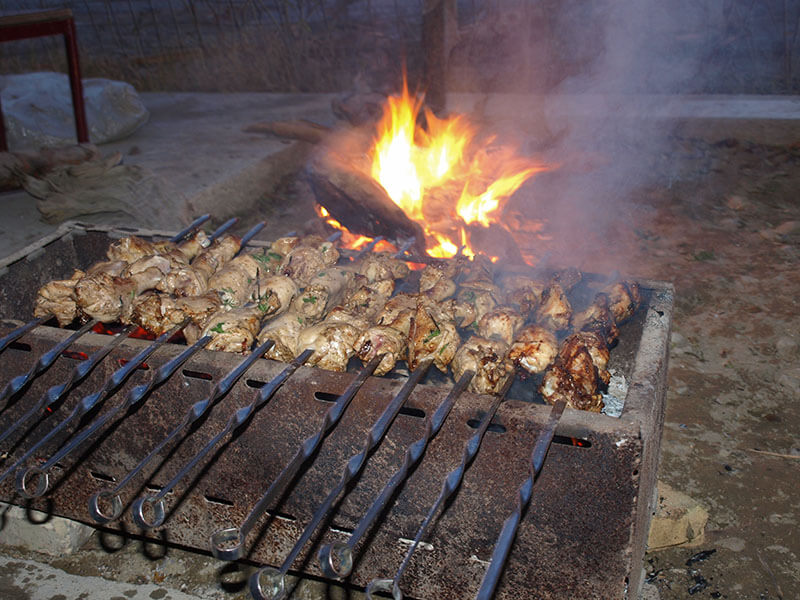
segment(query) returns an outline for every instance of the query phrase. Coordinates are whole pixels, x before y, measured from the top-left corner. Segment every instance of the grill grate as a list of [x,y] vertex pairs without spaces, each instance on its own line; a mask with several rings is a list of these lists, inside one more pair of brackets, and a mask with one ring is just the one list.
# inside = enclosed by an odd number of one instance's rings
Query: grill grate
[[[623,330],[619,347],[612,352],[612,364],[629,382],[625,408],[620,419],[568,410],[563,418],[497,590],[497,598],[557,598],[602,598],[636,596],[653,495],[664,407],[667,344],[672,307],[672,290],[667,284],[644,282],[649,304]],[[164,526],[141,532],[155,539],[207,550],[211,533],[240,524],[303,441],[316,432],[331,404],[355,376],[300,366],[246,424],[213,449],[166,496],[167,511]],[[500,405],[479,452],[450,505],[432,524],[424,547],[418,548],[400,584],[410,598],[474,598],[504,519],[515,509],[517,489],[527,476],[531,445],[547,421],[549,407],[512,398]],[[89,523],[88,503],[93,494],[114,486],[184,418],[191,405],[205,396],[240,363],[242,357],[200,350],[144,402],[124,409],[54,467],[48,496],[32,501],[32,507]],[[248,540],[245,558],[266,565],[281,565],[330,490],[334,488],[348,459],[363,446],[366,434],[400,388],[403,381],[369,377],[324,442],[312,463],[298,473],[285,493],[271,504]],[[491,397],[464,392],[424,456],[374,526],[355,548],[355,565],[349,581],[362,587],[375,578],[393,575],[446,476],[460,462],[463,445],[491,404]],[[407,447],[425,435],[425,421],[448,394],[449,386],[424,383],[417,386],[359,476],[292,565],[294,569],[321,576],[316,553],[325,544],[345,542],[402,461]],[[214,434],[223,430],[234,410],[251,405],[261,389],[287,365],[259,358],[180,443],[168,446],[122,490],[123,516],[105,527],[140,533],[131,517],[130,502],[139,495],[158,493],[178,470],[200,452]],[[50,242],[7,263],[0,279],[0,315],[26,321],[37,286],[103,256],[111,235],[127,235],[132,232],[72,225]],[[30,423],[3,442],[7,466],[74,409],[82,397],[100,388],[112,373],[151,342],[127,338],[53,409],[53,415]],[[70,351],[0,408],[0,431],[12,424],[51,386],[66,381],[77,363],[109,339],[90,332],[70,345]],[[0,362],[0,385],[31,369],[39,357],[72,332],[40,326],[9,345]],[[147,369],[138,368],[97,414],[121,404],[135,386],[148,384],[156,370],[187,348],[167,343],[147,358]],[[29,465],[51,457],[73,432],[65,431],[32,455]],[[11,477],[0,484],[0,499],[20,503]],[[571,445],[572,438],[586,441],[583,446]]]

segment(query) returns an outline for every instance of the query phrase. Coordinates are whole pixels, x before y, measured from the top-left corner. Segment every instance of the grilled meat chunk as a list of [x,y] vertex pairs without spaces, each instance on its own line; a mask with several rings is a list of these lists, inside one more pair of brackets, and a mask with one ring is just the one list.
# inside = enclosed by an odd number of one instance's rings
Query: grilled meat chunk
[[568,327],[572,313],[572,309],[569,301],[560,285],[555,282],[543,290],[541,303],[535,311],[535,321],[541,325],[554,331],[564,330]]
[[500,340],[483,338],[478,336],[472,336],[459,347],[452,360],[453,375],[457,379],[461,377],[465,371],[470,370],[475,372],[475,376],[471,379],[468,389],[476,393],[489,394],[498,393],[507,381],[514,373],[514,363],[507,358],[508,344]]
[[391,327],[378,325],[369,328],[359,337],[354,346],[355,353],[362,362],[366,363],[378,354],[385,353],[374,373],[377,376],[384,375],[393,369],[397,361],[402,358],[407,346],[407,338],[399,331]]
[[541,373],[553,362],[558,353],[558,345],[555,335],[547,329],[536,324],[532,324],[525,327],[519,332],[511,345],[508,356],[517,366],[532,374]]
[[425,294],[434,300],[439,301],[449,298],[455,294],[457,287],[452,277],[456,275],[458,271],[456,266],[449,263],[436,263],[432,264],[428,264],[421,272],[419,285],[420,293]]
[[567,293],[571,291],[582,279],[582,273],[577,269],[573,267],[569,267],[554,273],[551,278],[551,284],[554,283],[558,284]]
[[460,343],[460,338],[453,322],[447,319],[447,315],[443,315],[436,303],[427,298],[420,297],[410,326],[408,348],[408,357],[407,362],[410,370],[415,370],[422,360],[427,357],[433,357],[434,364],[441,372],[446,372],[448,365],[451,361]]
[[281,273],[290,277],[301,287],[308,285],[318,273],[329,267],[335,265],[339,257],[339,253],[331,242],[325,241],[318,246],[299,245],[293,249],[286,255],[281,269]]
[[607,345],[610,346],[614,344],[618,338],[619,334],[619,330],[615,319],[609,308],[609,298],[607,294],[603,293],[598,293],[595,297],[593,302],[585,310],[573,315],[571,319],[571,325],[573,330],[594,332],[603,337]]
[[[205,324],[209,317],[221,308],[221,302],[217,294],[213,292],[198,296],[182,297],[175,297],[153,291],[149,291],[136,298],[133,303],[131,321],[154,335],[159,335],[190,318],[192,326],[187,326],[184,331],[185,338],[191,343],[196,340],[200,332],[198,324]],[[191,339],[194,331],[194,339]]]
[[260,326],[263,313],[258,307],[245,307],[228,310],[224,309],[216,311],[207,320],[200,336],[209,335],[213,336],[206,349],[245,354],[250,351],[254,341],[260,330]]
[[[457,302],[461,305],[460,311],[463,316],[462,326],[465,327],[478,322],[482,316],[496,307],[502,299],[502,294],[499,287],[489,282],[479,281],[468,283],[462,283],[456,298]],[[472,311],[468,307],[473,306]],[[474,318],[470,319],[474,314]]]
[[373,252],[364,257],[356,266],[359,274],[364,275],[369,282],[388,280],[402,279],[408,276],[409,272],[409,268],[404,261],[394,258],[390,254]]
[[304,317],[307,324],[314,324],[322,320],[330,308],[340,303],[355,279],[355,275],[350,271],[335,267],[329,267],[319,272],[296,298],[293,304],[293,310]]
[[609,299],[609,308],[617,324],[621,324],[626,320],[631,317],[636,310],[641,305],[642,299],[640,289],[638,283],[631,281],[620,281],[608,287],[605,291]]
[[539,390],[549,403],[554,403],[558,400],[564,400],[571,406],[578,409],[600,412],[604,406],[599,389],[600,382],[607,383],[610,376],[605,369],[609,356],[608,350],[602,337],[592,332],[579,332],[569,336],[563,341],[556,361],[545,373]]
[[301,350],[312,348],[314,352],[306,364],[329,370],[342,372],[346,370],[348,361],[354,354],[354,346],[359,334],[357,329],[348,323],[335,323],[323,322],[307,328],[300,332],[298,339],[297,348]]
[[258,344],[264,343],[268,338],[275,343],[265,356],[270,359],[289,362],[304,349],[298,349],[298,338],[300,333],[305,327],[301,317],[292,312],[287,312],[268,322],[258,334]]
[[119,239],[110,245],[107,251],[107,256],[110,261],[122,261],[128,263],[132,263],[143,257],[160,253],[159,248],[154,242],[135,236],[128,236]]
[[266,318],[270,318],[288,311],[292,305],[292,301],[298,293],[298,288],[294,281],[287,277],[282,275],[272,275],[256,281],[253,299]]
[[546,287],[544,283],[528,277],[516,275],[506,277],[502,280],[501,287],[506,293],[506,304],[516,307],[522,316],[527,319],[532,316],[541,302],[542,297],[542,293]]
[[75,285],[86,275],[83,271],[76,269],[70,279],[64,280],[56,280],[48,282],[37,291],[33,316],[37,318],[49,315],[55,316],[61,328],[71,323],[80,313],[74,297]]
[[218,270],[226,263],[234,257],[241,247],[241,241],[238,237],[227,235],[223,235],[198,254],[190,264],[198,273],[198,275],[206,281]]
[[362,315],[349,310],[344,306],[338,306],[331,309],[323,322],[330,323],[348,323],[354,327],[360,332],[365,331],[371,326],[372,321],[367,319]]
[[260,263],[250,255],[246,254],[232,258],[208,278],[208,288],[214,290],[219,294],[224,305],[230,308],[241,307],[252,300],[254,285],[260,273]]
[[489,339],[498,339],[510,344],[524,323],[524,319],[517,310],[509,306],[500,306],[483,315],[478,322],[477,328],[479,336]]
[[400,293],[387,301],[377,320],[377,324],[390,326],[408,336],[417,307],[417,296],[412,294]]
[[370,322],[376,321],[384,309],[394,287],[394,282],[391,280],[383,280],[369,284],[359,286],[354,292],[350,294],[342,304],[343,309]]

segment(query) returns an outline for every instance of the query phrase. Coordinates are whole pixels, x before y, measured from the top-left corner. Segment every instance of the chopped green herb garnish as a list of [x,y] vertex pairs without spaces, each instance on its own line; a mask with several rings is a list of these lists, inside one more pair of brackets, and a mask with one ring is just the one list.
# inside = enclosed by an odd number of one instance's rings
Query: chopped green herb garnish
[[436,329],[432,331],[423,339],[423,344],[427,343],[433,339],[435,337],[439,336],[442,332],[438,329]]
[[210,329],[210,331],[219,333],[223,333],[224,332],[223,327],[223,322],[218,322],[214,327]]
[[298,317],[298,319],[297,317],[298,323],[303,324],[304,322],[304,321],[302,317]]
[[474,291],[470,290],[464,292],[463,297],[466,301],[471,302],[475,300],[476,295]]
[[311,296],[307,297],[303,297],[303,302],[306,303],[316,303],[317,299],[317,297],[315,296]]
[[446,343],[439,349],[438,353],[440,356],[449,345],[449,341],[448,343]]
[[230,287],[224,287],[226,288],[221,288],[221,291],[231,295],[235,295],[235,291]]
[[248,276],[247,281],[248,285],[252,284],[254,280],[252,280],[254,279]]
[[324,277],[326,274],[326,272],[322,271],[323,272],[319,272],[317,276],[320,277]]
[[269,303],[267,302],[260,302],[257,306],[260,311],[265,313],[269,311],[271,307]]
[[268,258],[269,257],[273,260],[282,260],[283,256],[275,252],[271,251],[267,253]]

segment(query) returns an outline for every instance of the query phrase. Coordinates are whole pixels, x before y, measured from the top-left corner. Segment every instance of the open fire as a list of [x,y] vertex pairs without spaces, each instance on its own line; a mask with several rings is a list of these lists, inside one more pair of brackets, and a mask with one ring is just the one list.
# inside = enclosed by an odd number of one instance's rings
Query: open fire
[[[369,152],[369,176],[381,186],[393,203],[401,209],[407,218],[420,225],[426,238],[424,244],[427,254],[434,257],[449,258],[460,254],[470,257],[480,253],[490,256],[494,262],[499,258],[485,245],[474,242],[481,237],[480,230],[494,226],[508,230],[503,223],[503,210],[508,199],[533,175],[549,169],[548,165],[518,155],[515,148],[499,143],[496,136],[485,134],[463,114],[440,119],[423,105],[423,96],[411,96],[405,83],[401,95],[387,98],[382,119],[377,125],[373,142]],[[325,207],[317,206],[318,213],[332,227],[346,231],[343,244],[357,249],[372,240],[369,236],[350,234],[341,222],[333,218]]]

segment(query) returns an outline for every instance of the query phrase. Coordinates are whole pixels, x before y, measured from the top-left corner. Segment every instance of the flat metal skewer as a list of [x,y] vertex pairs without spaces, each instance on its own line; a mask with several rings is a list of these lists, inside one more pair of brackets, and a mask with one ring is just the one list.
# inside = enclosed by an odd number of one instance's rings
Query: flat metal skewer
[[243,555],[245,541],[253,526],[278,496],[285,484],[293,479],[302,465],[313,456],[326,436],[338,423],[350,402],[364,383],[377,367],[385,354],[379,354],[372,358],[360,371],[325,414],[322,422],[316,433],[306,438],[290,461],[273,481],[239,527],[224,528],[213,533],[210,540],[212,552],[216,558],[224,560],[236,560]]
[[397,415],[418,383],[425,375],[433,362],[433,358],[425,358],[412,373],[401,389],[375,422],[368,435],[361,451],[350,458],[339,481],[319,507],[279,569],[264,567],[255,572],[250,579],[250,590],[253,597],[259,600],[273,599],[278,600],[286,597],[285,577],[294,561],[304,546],[313,535],[319,525],[329,514],[334,503],[351,481],[360,473],[373,450],[380,444]]
[[[113,393],[155,350],[169,339],[179,328],[174,329],[161,335],[122,367],[114,372],[106,381],[102,388],[94,393],[83,397],[70,414],[31,447],[11,466],[0,476],[1,483],[9,474],[15,470],[37,450],[74,420],[82,416],[91,410],[100,402]],[[32,497],[22,485],[23,481],[17,480],[17,490],[26,498]]]
[[[30,477],[36,477],[37,484],[35,489],[28,493],[33,497],[40,497],[47,492],[49,485],[49,477],[52,467],[71,453],[82,443],[117,414],[123,410],[128,410],[147,397],[152,389],[164,382],[182,365],[193,355],[202,348],[211,340],[213,336],[204,336],[197,340],[193,345],[188,347],[177,356],[158,368],[149,382],[137,386],[130,390],[124,401],[104,413],[73,438],[42,465],[29,467],[18,474],[17,481],[22,481],[22,488],[27,489],[26,483]],[[184,321],[180,328],[186,325]]]
[[87,376],[96,365],[116,347],[125,340],[130,333],[134,330],[134,326],[129,326],[118,334],[111,337],[111,341],[94,352],[85,360],[80,362],[71,372],[68,380],[64,383],[51,386],[29,410],[0,435],[0,443],[4,440],[34,414],[53,405],[69,390],[77,383]]
[[[164,498],[180,481],[216,444],[224,435],[217,434],[207,445],[182,467],[176,475],[156,494],[139,496],[133,503],[131,509],[134,522],[143,529],[149,529],[161,525],[165,519],[166,511],[164,504]],[[272,340],[267,340],[252,352],[216,386],[209,399],[214,400],[226,394],[245,372],[275,344]],[[199,418],[190,408],[190,413],[181,425],[182,426]],[[145,504],[153,509],[153,519],[148,519],[144,513]],[[201,414],[213,403],[209,400],[202,408]],[[197,407],[198,402],[192,408]]]
[[530,462],[530,475],[521,485],[517,494],[517,504],[515,510],[506,520],[497,539],[491,560],[476,596],[476,600],[489,600],[493,595],[513,543],[519,524],[532,496],[534,483],[543,465],[555,434],[555,430],[564,411],[565,401],[558,401],[552,407],[547,424],[537,437],[532,452]]
[[59,355],[76,340],[90,330],[99,321],[93,320],[87,323],[68,337],[40,356],[36,362],[27,373],[14,377],[4,388],[0,394],[0,402],[17,393],[31,381],[35,377],[50,367]]
[[238,222],[238,217],[233,217],[218,227],[212,234],[208,236],[209,242],[212,242],[223,235],[225,233],[234,225]]
[[45,315],[29,322],[13,330],[0,339],[0,353],[8,346],[29,331],[51,318],[51,315]]
[[348,539],[346,543],[336,542],[323,546],[317,553],[323,575],[332,578],[344,578],[350,575],[353,567],[353,551],[359,542],[385,508],[395,491],[408,477],[412,468],[421,460],[430,441],[437,435],[451,411],[452,407],[463,392],[476,372],[467,370],[462,375],[426,423],[424,435],[408,447],[401,468],[396,471]]
[[427,531],[439,509],[452,495],[459,487],[466,472],[472,463],[479,450],[485,434],[513,380],[510,376],[506,383],[495,398],[490,408],[483,416],[476,431],[467,441],[464,448],[460,464],[446,476],[440,493],[419,528],[413,542],[409,548],[403,561],[392,579],[372,579],[366,587],[366,595],[369,600],[375,600],[374,593],[380,591],[391,593],[394,600],[402,600],[404,596],[399,587],[399,582],[415,551]]
[[[190,407],[183,420],[152,449],[132,470],[127,473],[113,489],[99,491],[92,496],[89,501],[89,513],[97,523],[108,523],[119,517],[123,507],[119,495],[122,490],[145,466],[155,458],[166,445],[203,416],[219,399],[225,395],[252,363],[254,354],[258,357],[255,351],[226,376],[217,383],[206,398],[195,403]],[[111,513],[105,513],[99,505],[101,500],[111,502]]]
[[244,251],[246,245],[266,226],[266,221],[261,221],[255,225],[247,232],[242,236],[240,244],[240,248],[236,254],[237,256]]
[[181,241],[197,230],[204,223],[210,219],[210,214],[205,214],[198,217],[194,220],[185,228],[170,238],[169,242],[177,243]]

